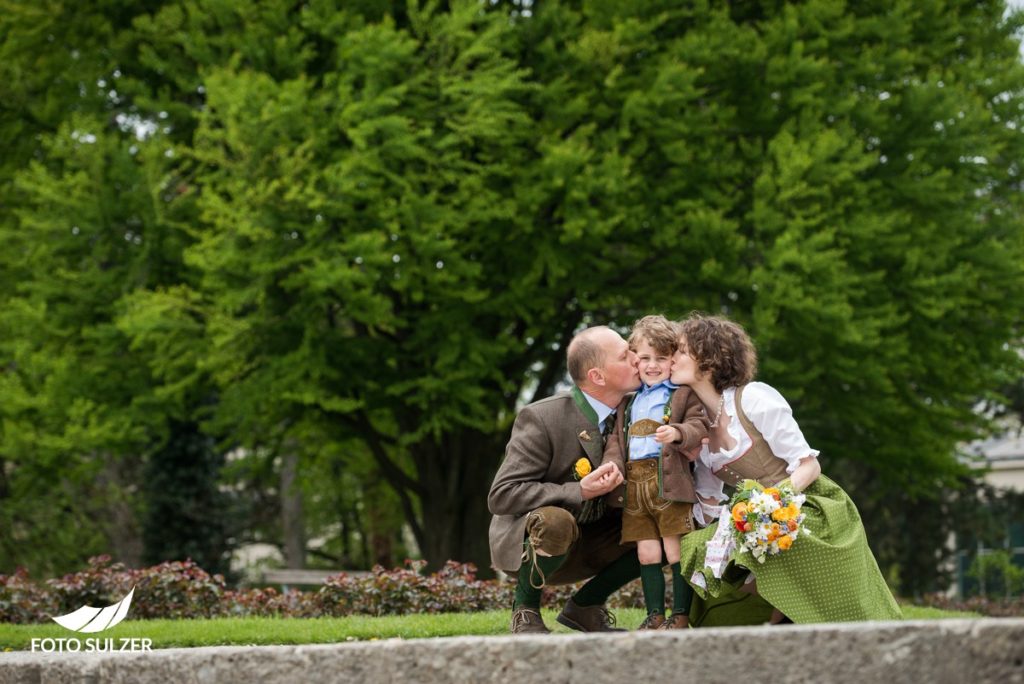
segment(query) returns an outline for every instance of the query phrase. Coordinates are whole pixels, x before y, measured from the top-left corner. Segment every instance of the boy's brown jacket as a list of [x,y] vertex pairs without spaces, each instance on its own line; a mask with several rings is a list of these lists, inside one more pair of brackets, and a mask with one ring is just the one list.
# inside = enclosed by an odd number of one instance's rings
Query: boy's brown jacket
[[[659,472],[659,484],[662,497],[669,500],[696,503],[697,499],[690,463],[698,458],[702,440],[708,436],[708,422],[704,409],[695,392],[685,385],[674,390],[669,400],[671,408],[669,425],[678,429],[683,436],[682,440],[662,445]],[[613,462],[626,477],[625,463],[628,458],[628,442],[629,416],[633,399],[618,405],[614,431],[609,437],[605,446],[602,462]],[[608,506],[621,507],[625,505],[626,488],[624,483],[604,497]]]

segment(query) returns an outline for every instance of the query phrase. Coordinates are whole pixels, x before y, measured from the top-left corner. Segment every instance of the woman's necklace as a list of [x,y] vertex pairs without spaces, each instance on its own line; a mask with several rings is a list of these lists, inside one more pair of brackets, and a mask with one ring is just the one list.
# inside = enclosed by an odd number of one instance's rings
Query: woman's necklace
[[720,398],[716,413],[713,420],[709,425],[710,428],[714,428],[718,427],[719,421],[722,415],[724,408],[725,398],[723,393]]

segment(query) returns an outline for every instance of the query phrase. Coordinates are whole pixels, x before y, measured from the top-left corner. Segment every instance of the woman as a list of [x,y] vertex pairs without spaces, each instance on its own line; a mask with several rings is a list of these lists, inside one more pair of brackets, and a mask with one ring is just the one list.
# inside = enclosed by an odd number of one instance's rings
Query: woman
[[683,538],[682,570],[701,598],[718,597],[737,589],[756,593],[775,608],[771,622],[791,621],[796,623],[899,619],[903,617],[879,570],[868,544],[858,511],[846,493],[822,473],[817,458],[819,452],[808,445],[785,399],[772,386],[752,381],[756,371],[756,354],[751,341],[741,326],[724,318],[694,314],[682,324],[680,343],[673,360],[671,381],[691,386],[701,400],[710,421],[709,439],[700,458],[724,483],[734,486],[744,479],[755,479],[768,488],[788,478],[794,489],[806,495],[804,524],[811,534],[801,535],[791,548],[760,563],[734,551],[728,566],[719,580],[704,566],[706,543],[714,535],[717,524]]

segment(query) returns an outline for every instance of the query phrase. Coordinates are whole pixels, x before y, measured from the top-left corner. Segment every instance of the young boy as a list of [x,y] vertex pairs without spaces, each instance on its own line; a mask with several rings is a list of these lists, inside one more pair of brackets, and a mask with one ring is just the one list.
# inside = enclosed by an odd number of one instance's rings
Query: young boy
[[[677,346],[678,330],[676,325],[659,315],[645,317],[635,322],[628,343],[638,358],[638,368],[642,385],[625,408],[618,411],[614,432],[607,441],[602,462],[612,462],[623,472],[626,482],[606,496],[609,506],[623,507],[622,542],[636,541],[647,614],[639,629],[678,629],[687,627],[692,590],[680,571],[680,536],[694,530],[694,506],[698,501],[690,464],[699,456],[702,439],[707,437],[707,423],[700,400],[688,387],[675,385],[670,381],[672,358]],[[672,573],[673,603],[671,617],[665,618],[665,581],[662,569],[662,549]]]

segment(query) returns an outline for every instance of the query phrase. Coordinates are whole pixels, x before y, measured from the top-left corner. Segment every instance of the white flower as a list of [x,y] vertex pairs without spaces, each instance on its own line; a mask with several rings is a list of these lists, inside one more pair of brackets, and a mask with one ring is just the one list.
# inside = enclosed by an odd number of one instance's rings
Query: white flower
[[755,491],[751,493],[750,503],[759,514],[771,516],[769,515],[780,507],[780,503],[771,496],[759,491]]

